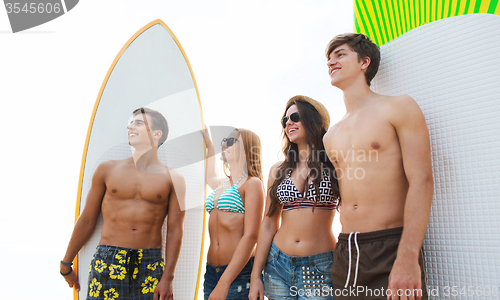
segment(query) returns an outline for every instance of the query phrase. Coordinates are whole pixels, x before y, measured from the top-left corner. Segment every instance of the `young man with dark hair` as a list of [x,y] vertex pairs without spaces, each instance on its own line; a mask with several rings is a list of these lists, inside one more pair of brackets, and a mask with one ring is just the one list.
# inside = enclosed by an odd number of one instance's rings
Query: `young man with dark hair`
[[162,132],[162,134],[158,141],[157,149],[158,148],[166,141],[166,140],[168,136],[169,130],[167,121],[163,115],[157,111],[144,107],[136,109],[132,114],[134,118],[136,116],[139,114],[147,114],[147,115],[151,120],[151,125],[150,123],[151,129],[152,131],[158,130]]
[[429,135],[423,114],[415,101],[409,95],[387,96],[374,93],[370,88],[370,84],[378,69],[380,58],[379,48],[363,34],[345,34],[333,37],[326,50],[327,62],[331,83],[343,91],[347,114],[324,135],[324,146],[336,170],[340,189],[342,230],[334,255],[332,279],[337,299],[427,299],[423,259],[421,249],[429,217],[433,188]]
[[[158,300],[173,299],[172,284],[176,264],[180,253],[183,231],[183,223],[185,212],[185,182],[182,175],[161,163],[157,155],[157,149],[166,139],[168,132],[168,126],[164,117],[158,112],[145,108],[134,110],[132,122],[127,126],[129,143],[135,150],[132,157],[122,160],[112,160],[101,163],[95,170],[84,208],[77,221],[65,255],[60,266],[60,271],[70,286],[80,290],[77,275],[71,270],[71,263],[78,252],[87,241],[93,232],[99,215],[102,211],[103,223],[100,241],[90,265],[88,299],[153,299]],[[163,261],[161,252],[162,242],[161,228],[167,215],[166,259]],[[84,265],[81,270],[86,270]]]

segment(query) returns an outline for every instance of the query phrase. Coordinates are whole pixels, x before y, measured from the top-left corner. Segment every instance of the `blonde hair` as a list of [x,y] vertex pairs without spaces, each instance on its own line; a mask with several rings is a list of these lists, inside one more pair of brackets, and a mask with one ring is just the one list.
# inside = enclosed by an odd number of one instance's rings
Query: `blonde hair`
[[[251,131],[246,129],[237,128],[233,130],[238,132],[240,137],[239,139],[242,143],[244,147],[246,167],[245,173],[250,177],[256,177],[263,181],[262,169],[261,158],[261,143],[260,139],[257,134]],[[227,162],[224,162],[224,172],[227,177],[229,177],[229,167]]]

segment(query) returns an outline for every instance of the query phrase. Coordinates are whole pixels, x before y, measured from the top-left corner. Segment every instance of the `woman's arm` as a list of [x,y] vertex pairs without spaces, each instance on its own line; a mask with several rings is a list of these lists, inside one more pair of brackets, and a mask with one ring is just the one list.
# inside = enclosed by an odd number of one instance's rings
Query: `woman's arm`
[[[280,207],[273,216],[265,216],[260,227],[255,258],[251,276],[251,282],[249,298],[251,300],[264,299],[264,288],[261,279],[261,274],[265,266],[271,245],[274,236],[279,228],[279,223],[282,211]],[[271,169],[268,181],[268,187],[272,185],[276,177],[277,166],[281,163],[276,163]],[[269,209],[271,202],[270,194],[268,189],[266,200],[267,213]]]
[[220,181],[216,174],[215,165],[215,155],[214,146],[211,139],[205,124],[204,130],[200,130],[205,142],[205,146],[207,150],[207,155],[206,176],[205,180],[207,185],[208,184],[212,190],[216,189],[220,185]]
[[244,220],[244,232],[242,237],[236,247],[233,255],[228,265],[215,288],[211,294],[209,299],[226,299],[229,288],[231,284],[243,269],[250,259],[258,237],[260,225],[261,224],[264,210],[264,192],[262,187],[262,183],[257,177],[249,177],[243,185],[244,203],[245,207]]

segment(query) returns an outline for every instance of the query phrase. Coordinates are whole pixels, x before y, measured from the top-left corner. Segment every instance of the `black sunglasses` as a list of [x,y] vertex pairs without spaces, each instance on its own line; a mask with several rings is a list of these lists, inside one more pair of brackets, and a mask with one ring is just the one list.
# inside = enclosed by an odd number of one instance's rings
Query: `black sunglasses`
[[[293,113],[289,117],[291,121],[296,123],[300,121],[299,113],[297,112]],[[288,120],[288,116],[287,118],[286,116],[282,118],[282,124],[283,128],[286,128],[286,124]]]
[[237,140],[238,142],[238,139],[233,137],[228,137],[230,138],[223,138],[222,143],[221,141],[221,145],[222,147],[225,142],[226,146],[227,147],[231,147]]

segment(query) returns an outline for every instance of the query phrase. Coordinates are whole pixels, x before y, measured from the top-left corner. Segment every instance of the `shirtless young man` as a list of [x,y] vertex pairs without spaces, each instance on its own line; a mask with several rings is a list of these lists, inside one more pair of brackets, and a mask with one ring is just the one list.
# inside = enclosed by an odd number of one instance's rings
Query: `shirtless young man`
[[[89,291],[87,299],[120,299],[134,296],[138,299],[173,299],[172,284],[176,264],[180,253],[183,231],[183,223],[185,212],[185,182],[182,175],[162,164],[157,157],[157,148],[167,139],[168,127],[166,120],[159,112],[145,108],[134,110],[132,122],[127,126],[129,143],[135,150],[133,157],[122,160],[112,160],[101,163],[95,171],[84,209],[77,221],[65,255],[60,266],[60,271],[69,285],[79,291],[80,287],[77,276],[71,269],[71,263],[78,252],[93,233],[99,214],[103,214],[103,224],[100,241],[91,263],[89,278]],[[161,254],[162,240],[161,229],[167,215],[166,259],[164,264]],[[84,266],[80,270],[86,270]]]
[[347,114],[328,131],[324,138],[325,149],[337,172],[341,198],[341,218],[342,230],[334,255],[332,278],[335,289],[342,289],[335,292],[336,299],[426,299],[425,276],[421,249],[429,217],[433,188],[429,135],[423,114],[414,100],[408,96],[387,96],[374,93],[370,88],[370,83],[378,70],[380,55],[378,47],[362,34],[344,34],[333,37],[328,46],[326,52],[331,83],[343,91]]

